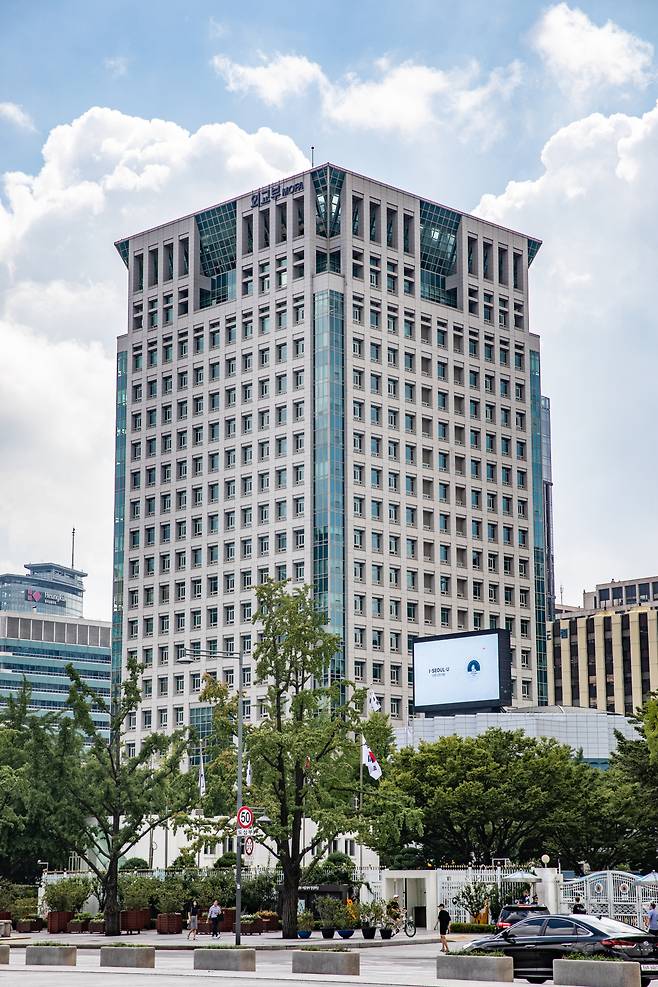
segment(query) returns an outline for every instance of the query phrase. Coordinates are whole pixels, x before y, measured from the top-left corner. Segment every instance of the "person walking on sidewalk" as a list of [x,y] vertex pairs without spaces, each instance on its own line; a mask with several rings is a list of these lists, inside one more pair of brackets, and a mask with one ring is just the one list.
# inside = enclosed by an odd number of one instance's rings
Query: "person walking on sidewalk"
[[198,932],[198,916],[199,910],[197,901],[194,899],[189,909],[188,920],[188,932],[187,939],[195,940]]
[[219,927],[219,921],[222,914],[221,908],[217,900],[215,898],[208,912],[208,916],[211,922],[211,938],[220,938]]
[[443,902],[439,906],[438,919],[441,948],[441,953],[449,953],[449,949],[447,937],[451,922],[451,917]]

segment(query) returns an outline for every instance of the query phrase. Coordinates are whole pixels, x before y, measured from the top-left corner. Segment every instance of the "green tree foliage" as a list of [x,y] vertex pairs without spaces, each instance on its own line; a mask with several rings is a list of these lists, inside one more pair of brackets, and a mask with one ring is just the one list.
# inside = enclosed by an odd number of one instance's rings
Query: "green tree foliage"
[[54,778],[45,779],[43,784],[37,783],[36,766],[39,762],[44,743],[44,738],[55,722],[53,714],[39,717],[29,712],[30,689],[25,684],[15,697],[10,697],[6,706],[0,708],[0,873],[17,880],[32,881],[41,874],[38,859],[47,860],[52,869],[66,866],[68,853],[54,837],[49,825],[49,815],[59,795]]
[[[258,610],[253,619],[262,627],[262,637],[255,651],[256,682],[265,689],[264,716],[258,725],[247,727],[245,744],[253,773],[252,787],[246,796],[271,822],[264,823],[255,838],[269,847],[282,870],[282,912],[284,936],[296,936],[298,891],[305,859],[342,833],[359,831],[372,846],[385,835],[399,839],[402,824],[411,828],[418,815],[390,784],[370,787],[360,817],[358,803],[361,715],[364,693],[351,691],[348,683],[329,680],[331,661],[341,645],[338,638],[326,630],[324,616],[317,611],[309,588],[289,594],[284,583],[268,583],[257,588]],[[206,772],[208,791],[203,807],[207,815],[234,814],[235,750],[231,739],[235,731],[235,712],[222,685],[209,683],[204,697],[214,705],[214,737],[207,747],[212,756]],[[304,822],[309,818],[318,825],[314,836]]]
[[[80,855],[97,879],[104,909],[106,935],[116,935],[119,930],[118,872],[121,859],[150,831],[189,807],[195,787],[193,775],[181,773],[181,762],[187,748],[187,736],[181,731],[168,735],[153,732],[145,738],[137,754],[129,758],[122,742],[122,732],[127,716],[137,708],[141,697],[138,682],[139,670],[136,663],[131,663],[120,693],[111,709],[102,696],[85,684],[71,665],[67,669],[71,682],[68,704],[72,716],[60,719],[56,731],[46,732],[37,768],[41,785],[47,787],[49,777],[55,781],[58,799],[52,806],[48,823],[54,835],[63,847]],[[110,714],[110,739],[105,738],[92,719],[92,710],[101,710]]]
[[404,748],[393,759],[392,779],[423,812],[423,834],[418,842],[427,861],[438,866],[447,863],[489,863],[493,857],[507,857],[516,861],[530,860],[545,852],[549,843],[555,851],[564,853],[583,822],[583,805],[591,806],[600,787],[601,774],[574,757],[568,747],[550,739],[532,739],[521,732],[492,729],[477,738],[446,737],[434,743],[421,745],[419,750]]

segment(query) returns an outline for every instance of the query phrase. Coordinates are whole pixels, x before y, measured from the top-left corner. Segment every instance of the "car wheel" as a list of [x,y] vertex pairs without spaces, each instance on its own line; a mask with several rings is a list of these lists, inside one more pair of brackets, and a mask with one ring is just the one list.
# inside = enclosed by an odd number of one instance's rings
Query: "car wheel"
[[527,977],[528,982],[534,984],[541,984],[545,983],[548,978],[542,977],[538,978],[534,977]]

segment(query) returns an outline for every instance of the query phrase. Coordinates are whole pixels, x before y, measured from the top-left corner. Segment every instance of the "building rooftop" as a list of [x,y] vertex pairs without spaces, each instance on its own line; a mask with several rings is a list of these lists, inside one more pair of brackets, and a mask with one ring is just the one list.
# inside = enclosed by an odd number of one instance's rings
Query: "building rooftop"
[[[527,238],[529,242],[528,261],[529,266],[542,244],[541,240],[524,233],[464,211],[455,209],[426,196],[397,187],[373,177],[364,175],[328,161],[316,166],[310,167],[301,172],[279,179],[274,179],[270,184],[275,184],[279,181],[292,181],[297,177],[331,167],[350,174],[366,181],[371,181],[393,191],[416,198],[456,213],[462,216],[484,222],[498,229]],[[122,246],[135,237],[151,231],[160,229],[173,223],[186,219],[195,217],[199,214],[214,209],[248,195],[257,193],[258,189],[253,189],[227,198],[211,205],[175,218],[129,235],[121,237],[113,243],[126,263]]]

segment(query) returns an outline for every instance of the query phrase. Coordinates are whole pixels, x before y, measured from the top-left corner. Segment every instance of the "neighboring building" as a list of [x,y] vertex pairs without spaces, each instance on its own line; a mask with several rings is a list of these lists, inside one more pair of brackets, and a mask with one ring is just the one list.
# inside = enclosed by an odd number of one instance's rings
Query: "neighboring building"
[[446,736],[476,737],[492,728],[511,730],[521,729],[530,737],[549,737],[569,745],[575,753],[582,751],[583,758],[594,766],[604,768],[608,766],[610,754],[616,750],[615,731],[619,731],[627,738],[636,736],[634,728],[624,716],[610,714],[595,710],[556,706],[530,708],[516,709],[501,713],[481,713],[414,720],[407,728],[395,728],[396,740],[399,747],[410,746],[418,747],[421,742],[432,742]]
[[550,401],[549,397],[541,396],[541,441],[542,461],[544,544],[545,550],[546,592],[546,618],[549,622],[554,619],[556,603],[553,514],[553,497],[551,429],[550,406]]
[[[111,623],[85,620],[79,617],[65,617],[6,612],[0,613],[0,705],[4,705],[8,697],[17,695],[23,683],[27,682],[31,690],[30,709],[41,714],[65,710],[70,683],[65,666],[72,664],[84,681],[109,701],[111,657],[110,643]],[[109,728],[109,717],[98,709],[91,713],[95,723],[102,728]]]
[[83,612],[83,599],[84,589],[83,580],[87,573],[65,566],[54,563],[29,563],[24,566],[29,574],[0,574],[0,611],[27,612],[66,617],[81,617]]
[[617,581],[613,580],[597,585],[594,591],[583,591],[583,610],[608,610],[623,606],[632,606],[644,604],[654,601],[658,601],[658,576],[646,578]]
[[[549,684],[550,702],[559,705],[591,708],[627,716],[632,715],[652,691],[658,690],[658,605],[617,606],[613,603],[611,609],[583,610],[566,613],[555,620],[548,628]],[[652,580],[638,583],[621,584],[625,595],[629,586],[636,592],[641,588],[650,587]],[[604,588],[598,586],[597,591],[605,592]],[[616,584],[609,586],[615,592]]]
[[539,338],[528,330],[528,268],[541,245],[538,241],[331,165],[322,166],[116,243],[128,271],[128,328],[118,341],[113,640],[113,675],[118,679],[130,656],[145,664],[143,708],[129,725],[126,742],[137,745],[147,731],[190,723],[205,732],[211,712],[197,703],[204,671],[234,685],[235,653],[245,653],[245,717],[257,721],[263,689],[252,686],[255,586],[271,577],[311,586],[345,644],[333,662],[332,674],[371,687],[395,722],[412,715],[411,645],[416,636],[504,626],[511,631],[515,704],[548,703],[545,612],[546,577]]

